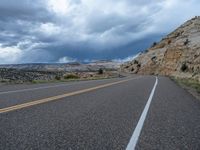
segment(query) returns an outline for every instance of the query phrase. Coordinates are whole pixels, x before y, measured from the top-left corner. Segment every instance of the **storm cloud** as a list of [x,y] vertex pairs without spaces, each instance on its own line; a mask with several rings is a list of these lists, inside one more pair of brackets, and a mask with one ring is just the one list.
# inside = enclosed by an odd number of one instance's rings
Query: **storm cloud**
[[41,0],[22,0],[18,1],[14,0],[0,0],[0,63],[19,63],[42,62],[59,62],[82,61],[86,61],[102,59],[122,59],[134,55],[150,46],[152,42],[157,41],[163,36],[170,32],[187,20],[200,14],[200,3],[196,0],[142,0],[138,1],[134,0]]

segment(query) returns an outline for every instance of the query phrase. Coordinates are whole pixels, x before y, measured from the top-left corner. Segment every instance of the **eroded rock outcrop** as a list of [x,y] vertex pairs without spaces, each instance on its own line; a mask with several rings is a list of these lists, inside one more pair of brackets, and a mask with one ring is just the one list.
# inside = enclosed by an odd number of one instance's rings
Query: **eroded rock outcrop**
[[200,82],[200,17],[195,17],[185,23],[173,32],[168,35],[164,38],[158,43],[154,43],[152,47],[148,49],[146,53],[141,53],[136,59],[131,62],[128,62],[122,65],[121,66],[121,70],[127,72],[131,72],[141,74],[155,74],[171,76],[184,77],[198,79]]

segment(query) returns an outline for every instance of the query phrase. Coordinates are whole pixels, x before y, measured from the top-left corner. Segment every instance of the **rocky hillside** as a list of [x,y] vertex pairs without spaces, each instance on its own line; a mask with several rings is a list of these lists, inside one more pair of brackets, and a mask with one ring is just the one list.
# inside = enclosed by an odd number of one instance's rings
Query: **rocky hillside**
[[20,70],[14,69],[0,68],[0,82],[14,82],[18,83],[29,82],[40,80],[38,81],[49,81],[53,80],[57,77],[61,77],[66,73],[64,72],[60,72],[40,71],[36,71]]
[[121,66],[122,71],[135,73],[142,74],[155,74],[178,77],[198,79],[200,82],[200,17],[195,17],[182,25],[173,32],[168,35],[164,38],[158,43],[153,43],[152,47],[145,52],[140,54],[135,60],[126,63]]

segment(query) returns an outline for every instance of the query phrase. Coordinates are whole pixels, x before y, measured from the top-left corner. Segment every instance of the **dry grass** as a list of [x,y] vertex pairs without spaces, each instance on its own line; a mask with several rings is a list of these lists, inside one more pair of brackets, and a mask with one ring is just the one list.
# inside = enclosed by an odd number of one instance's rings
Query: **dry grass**
[[179,85],[183,85],[194,89],[199,93],[200,93],[200,82],[198,80],[190,79],[176,78],[171,78],[179,84]]

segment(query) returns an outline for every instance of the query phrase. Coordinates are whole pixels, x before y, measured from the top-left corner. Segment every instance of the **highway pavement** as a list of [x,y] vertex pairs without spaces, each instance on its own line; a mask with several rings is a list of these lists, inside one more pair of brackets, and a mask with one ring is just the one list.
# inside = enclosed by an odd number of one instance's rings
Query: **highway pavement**
[[58,83],[27,85],[0,85],[0,150],[135,150],[200,150],[200,102],[186,91],[177,85],[167,77],[143,76],[138,76],[134,75],[128,77],[111,79],[62,83]]

